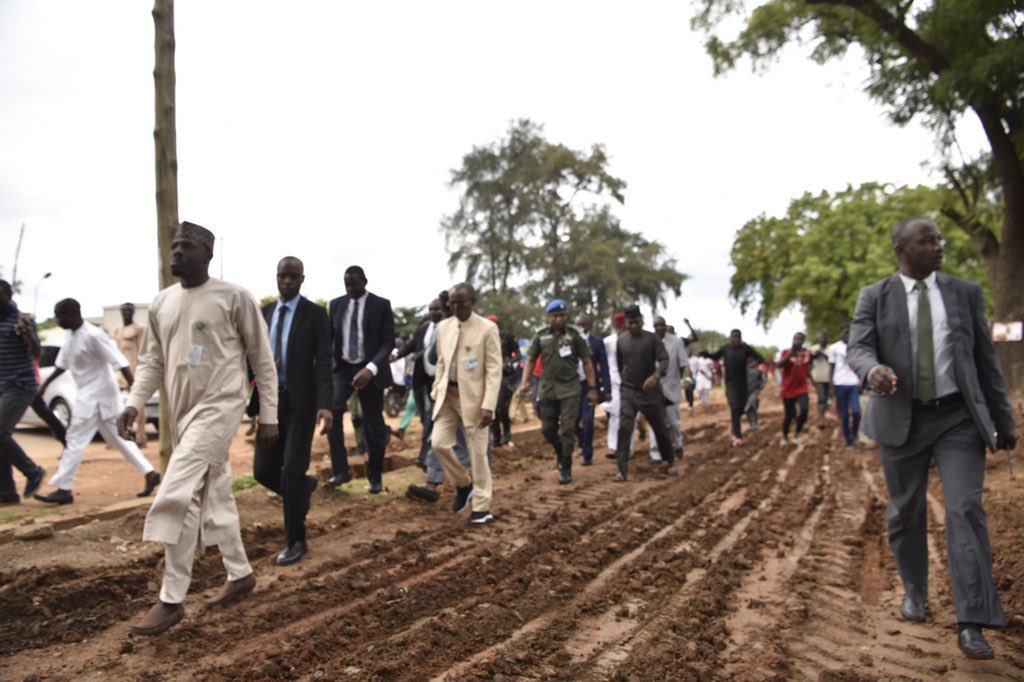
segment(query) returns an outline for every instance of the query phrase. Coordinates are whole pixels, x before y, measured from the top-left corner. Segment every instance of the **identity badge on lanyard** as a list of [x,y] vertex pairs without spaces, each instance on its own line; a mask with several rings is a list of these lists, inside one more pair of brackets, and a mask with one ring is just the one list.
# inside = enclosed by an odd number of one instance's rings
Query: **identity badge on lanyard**
[[563,358],[568,357],[572,354],[572,347],[568,345],[559,345],[559,356]]
[[194,343],[189,345],[186,357],[186,362],[189,367],[199,367],[202,363],[204,352],[204,347]]
[[197,320],[193,326],[193,342],[189,345],[186,356],[186,364],[191,367],[199,367],[202,363],[205,349],[203,345],[194,342],[198,340],[202,340],[203,332],[206,327],[206,322],[202,320]]

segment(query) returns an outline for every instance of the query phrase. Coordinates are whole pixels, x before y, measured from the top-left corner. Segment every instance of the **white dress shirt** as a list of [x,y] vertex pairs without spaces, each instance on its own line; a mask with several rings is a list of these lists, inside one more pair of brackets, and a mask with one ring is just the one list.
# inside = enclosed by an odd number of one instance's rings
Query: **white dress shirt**
[[[342,322],[342,359],[351,364],[361,364],[366,358],[364,326],[366,310],[367,295],[365,291],[362,296],[357,299],[350,297]],[[357,321],[358,335],[357,343],[358,357],[350,357],[349,336],[352,316],[357,305],[359,317]],[[367,362],[366,367],[376,377],[378,369],[374,362]]]
[[[932,272],[924,281],[927,287],[927,294],[931,310],[935,376],[935,397],[939,398],[957,392],[958,388],[953,367],[953,350],[945,307],[939,287],[936,273]],[[906,291],[913,365],[916,369],[918,337],[918,300],[917,281],[901,273],[899,275]]]
[[428,376],[433,377],[436,375],[436,363],[430,360],[431,349],[436,342],[437,329],[438,324],[430,320],[424,336],[423,349],[423,367],[424,371]]

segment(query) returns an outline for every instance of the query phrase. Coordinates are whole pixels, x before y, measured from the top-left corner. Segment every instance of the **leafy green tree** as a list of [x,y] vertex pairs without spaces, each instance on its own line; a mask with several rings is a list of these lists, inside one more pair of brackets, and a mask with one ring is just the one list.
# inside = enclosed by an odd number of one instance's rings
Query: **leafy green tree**
[[[992,175],[996,179],[1002,204],[1003,229],[991,233],[981,223],[970,220],[952,223],[966,230],[989,267],[996,319],[1024,319],[1024,230],[1024,11],[1019,0],[769,0],[748,13],[737,0],[699,0],[692,27],[707,34],[706,47],[718,75],[735,67],[741,58],[749,57],[757,69],[771,64],[789,42],[813,45],[809,56],[819,64],[843,56],[855,45],[870,69],[865,88],[870,96],[884,105],[894,123],[905,124],[916,117],[935,130],[947,150],[955,142],[953,131],[958,118],[971,111],[981,123],[989,145]],[[1024,386],[1024,344],[999,344],[1010,386]],[[739,16],[745,22],[736,37],[722,39],[718,32]]]
[[426,306],[420,306],[418,307],[397,307],[393,309],[396,337],[406,339],[410,338],[423,319],[426,313]]
[[572,304],[572,314],[587,312],[600,321],[609,318],[614,309],[633,302],[663,303],[669,291],[679,295],[685,275],[675,270],[675,261],[666,255],[662,245],[623,228],[611,212],[610,203],[623,203],[626,183],[607,172],[608,157],[603,147],[596,145],[583,152],[544,140],[541,127],[525,119],[513,123],[504,139],[473,150],[463,158],[462,167],[453,171],[451,185],[462,192],[458,210],[441,221],[452,271],[464,266],[467,280],[478,286],[480,309],[499,315],[507,328],[526,335],[544,320],[540,308],[549,298],[562,297]]
[[984,263],[966,233],[952,228],[949,220],[940,210],[948,203],[947,190],[922,187],[894,187],[873,183],[835,193],[806,194],[792,201],[784,217],[760,216],[748,222],[737,234],[730,254],[735,268],[729,293],[745,313],[756,305],[758,322],[767,328],[781,312],[796,304],[803,311],[808,335],[824,328],[834,335],[840,325],[850,320],[861,288],[895,272],[897,263],[891,244],[891,227],[905,216],[916,215],[934,217],[947,237],[947,262],[943,269],[948,273],[981,282],[989,294],[988,278]]

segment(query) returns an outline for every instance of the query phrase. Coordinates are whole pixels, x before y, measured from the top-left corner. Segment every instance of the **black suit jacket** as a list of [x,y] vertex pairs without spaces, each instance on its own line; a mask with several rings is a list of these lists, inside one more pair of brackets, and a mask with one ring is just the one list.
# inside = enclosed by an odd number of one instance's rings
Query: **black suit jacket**
[[[391,306],[388,300],[366,291],[364,295],[366,300],[362,303],[364,307],[363,335],[365,362],[373,362],[378,370],[373,383],[383,390],[393,382],[388,359],[394,349],[395,343],[394,319]],[[331,346],[335,372],[340,373],[343,364],[342,353],[342,345],[344,337],[342,327],[346,311],[350,302],[350,298],[347,294],[330,301],[330,325],[332,336]]]
[[[298,414],[314,416],[317,409],[331,409],[333,390],[330,353],[330,330],[327,315],[324,308],[300,296],[290,328],[286,350],[286,369],[285,384],[293,411]],[[276,301],[263,307],[262,312],[269,328],[277,305]]]
[[426,335],[431,321],[427,320],[421,323],[415,331],[411,342],[407,344],[395,355],[399,358],[412,356],[414,361],[412,377],[414,388],[425,387],[430,388],[433,378],[427,374],[424,368],[424,364],[426,349],[425,345]]
[[[861,290],[851,328],[847,361],[865,384],[869,370],[880,364],[890,366],[898,377],[895,395],[883,397],[872,392],[865,417],[865,434],[886,445],[899,448],[908,439],[911,424],[916,367],[912,355],[909,320],[905,289],[898,274]],[[990,335],[990,329],[984,314],[984,299],[979,284],[938,273],[937,280],[947,317],[954,358],[953,366],[957,386],[979,432],[989,449],[995,450],[995,431],[1006,433],[1014,429],[1012,409],[1007,396],[1007,388]]]

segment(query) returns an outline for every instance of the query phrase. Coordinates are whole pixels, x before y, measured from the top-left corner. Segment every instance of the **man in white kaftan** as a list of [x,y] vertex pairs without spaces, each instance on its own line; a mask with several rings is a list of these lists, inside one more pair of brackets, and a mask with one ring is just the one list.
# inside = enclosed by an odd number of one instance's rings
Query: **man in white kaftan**
[[277,435],[277,374],[262,314],[251,294],[242,287],[208,277],[208,266],[212,253],[213,236],[205,228],[184,222],[172,242],[172,270],[182,281],[161,291],[150,306],[148,330],[135,383],[119,425],[125,431],[152,393],[160,386],[168,403],[170,423],[160,427],[169,429],[173,450],[163,483],[145,521],[144,540],[166,543],[165,571],[159,601],[146,617],[132,628],[137,634],[158,635],[181,619],[198,539],[205,546],[218,545],[228,577],[220,593],[207,603],[224,605],[250,592],[256,583],[242,543],[228,456],[229,447],[240,423],[247,394],[246,358],[254,370],[261,399],[259,439],[272,445]]
[[148,496],[160,481],[159,475],[134,442],[122,438],[117,434],[116,419],[122,408],[122,400],[113,369],[118,368],[130,385],[132,376],[128,361],[116,348],[113,341],[101,330],[83,319],[79,302],[71,298],[58,301],[54,310],[58,325],[70,332],[55,361],[56,368],[38,390],[38,395],[42,396],[53,381],[66,372],[70,372],[77,387],[76,398],[66,436],[66,446],[60,458],[58,469],[48,483],[56,489],[50,493],[34,495],[37,500],[61,505],[73,503],[72,490],[84,452],[97,432],[146,478],[145,489],[139,496]]

